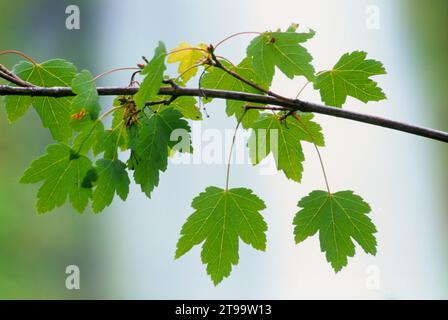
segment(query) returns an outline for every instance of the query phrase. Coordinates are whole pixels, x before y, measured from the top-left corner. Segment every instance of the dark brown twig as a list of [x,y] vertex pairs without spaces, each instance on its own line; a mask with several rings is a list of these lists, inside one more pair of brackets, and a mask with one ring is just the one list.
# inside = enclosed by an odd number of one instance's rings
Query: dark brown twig
[[0,77],[4,79],[21,87],[32,87],[33,85],[23,80],[17,76],[5,67],[4,66],[0,64]]
[[[271,96],[233,91],[229,91],[209,89],[187,88],[176,85],[178,87],[161,87],[159,91],[159,95],[192,96],[201,97],[205,96],[212,98],[235,100],[266,105],[283,107],[286,110],[296,110],[304,112],[312,112],[360,122],[404,132],[448,143],[448,133],[441,131],[396,121],[384,118],[360,113],[346,110],[298,100],[294,99],[281,99]],[[0,95],[20,95],[37,96],[60,97],[75,96],[70,87],[17,87],[0,85]],[[100,95],[133,95],[138,91],[138,87],[98,87],[97,90]]]

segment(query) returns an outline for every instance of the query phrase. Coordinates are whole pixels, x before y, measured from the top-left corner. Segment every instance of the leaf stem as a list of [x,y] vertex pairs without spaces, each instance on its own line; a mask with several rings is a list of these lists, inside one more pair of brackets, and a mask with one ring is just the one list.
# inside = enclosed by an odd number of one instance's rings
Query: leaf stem
[[203,62],[201,58],[201,60],[195,64],[191,66],[190,66],[181,73],[175,78],[174,82],[177,82],[183,75],[192,70],[195,68],[197,68],[204,64],[204,60]]
[[310,81],[307,81],[302,87],[299,91],[297,95],[296,94],[296,99],[298,99],[301,94],[304,90],[310,83]]
[[98,119],[98,121],[102,121],[103,120],[110,114],[120,109],[124,108],[124,106],[122,105],[118,106],[116,106],[109,109],[101,115]]
[[100,74],[99,74],[93,78],[93,81],[96,81],[97,79],[110,74],[118,71],[131,70],[141,70],[140,68],[136,67],[124,67],[122,68],[115,68],[104,72]]
[[205,53],[209,53],[208,52],[206,49],[195,47],[187,47],[189,48],[184,48],[173,50],[165,54],[167,56],[171,55],[172,54],[184,51],[192,51],[196,50],[197,51],[201,51]]
[[311,133],[308,129],[304,122],[301,120],[300,116],[296,114],[296,111],[292,114],[296,120],[300,123],[307,133],[311,139],[317,153],[324,178],[327,190],[330,195],[331,193],[327,176],[323,160],[319,149],[312,134]]
[[218,42],[214,47],[215,49],[228,40],[237,36],[249,34],[255,34],[260,35],[263,33],[259,32],[248,31],[244,32],[240,32],[232,34],[229,36]]
[[[329,184],[323,160],[319,149],[316,143],[315,142],[314,138],[311,133],[303,122],[297,114],[295,111],[293,114],[294,118],[299,121],[311,139],[319,159],[320,164],[324,178],[327,190],[329,194],[331,194],[329,186]],[[297,95],[296,94],[296,99],[298,99],[301,94],[304,90],[310,83],[310,81],[309,81],[305,83],[305,84],[299,91]]]
[[243,112],[239,119],[235,128],[229,152],[227,167],[226,178],[226,185],[225,189],[226,191],[228,190],[230,171],[232,154],[235,142],[238,129],[247,111],[247,108],[245,107]]
[[38,65],[38,63],[33,59],[29,56],[20,51],[16,50],[3,50],[5,51],[0,51],[0,55],[9,54],[15,54],[20,56],[32,63],[34,65]]

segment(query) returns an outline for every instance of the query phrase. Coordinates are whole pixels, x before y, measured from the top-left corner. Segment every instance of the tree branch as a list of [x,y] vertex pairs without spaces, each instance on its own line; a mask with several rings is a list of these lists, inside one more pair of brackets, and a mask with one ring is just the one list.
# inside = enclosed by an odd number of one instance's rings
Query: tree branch
[[[287,99],[255,94],[241,92],[220,90],[177,87],[169,86],[171,87],[160,87],[159,95],[184,96],[190,96],[203,97],[204,95],[210,98],[228,99],[283,107],[285,111],[292,110],[317,113],[351,120],[387,128],[412,134],[444,142],[448,142],[448,133],[441,131],[400,122],[380,117],[355,112],[294,99]],[[17,87],[0,85],[0,96],[9,95],[43,96],[52,97],[66,97],[75,95],[72,91],[70,87]],[[131,87],[97,87],[99,95],[132,95],[136,93],[139,88]]]
[[0,78],[2,78],[6,80],[19,86],[25,87],[29,87],[33,86],[33,85],[21,79],[1,64],[0,65]]

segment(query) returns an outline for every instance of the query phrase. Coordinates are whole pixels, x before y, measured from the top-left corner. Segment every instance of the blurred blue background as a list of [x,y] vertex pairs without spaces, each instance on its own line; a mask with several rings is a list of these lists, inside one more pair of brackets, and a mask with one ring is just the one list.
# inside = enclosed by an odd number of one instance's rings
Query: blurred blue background
[[[311,146],[305,146],[305,172],[302,184],[291,183],[281,174],[261,176],[259,170],[248,165],[234,165],[231,178],[231,186],[247,186],[263,199],[268,207],[263,213],[269,225],[267,253],[260,253],[242,244],[240,251],[240,263],[218,287],[214,287],[200,261],[199,246],[176,262],[174,252],[180,228],[191,211],[190,200],[210,185],[224,184],[225,165],[170,165],[150,201],[133,184],[127,203],[117,202],[99,215],[79,215],[68,206],[44,216],[37,216],[34,209],[36,186],[19,185],[18,180],[30,161],[42,153],[51,138],[34,112],[30,112],[15,125],[9,125],[4,114],[0,121],[0,298],[125,298],[152,299],[177,298],[192,299],[235,298],[258,299],[356,298],[361,299],[448,298],[447,172],[448,148],[442,143],[380,128],[323,116],[315,116],[323,126],[327,145],[322,151],[333,190],[353,189],[367,200],[373,208],[372,218],[378,229],[378,253],[376,257],[366,256],[358,247],[357,254],[341,272],[335,275],[322,254],[316,236],[298,246],[294,245],[291,221],[297,209],[297,201],[312,190],[323,188],[323,182],[317,158]],[[235,32],[285,28],[293,21],[317,31],[317,35],[308,45],[317,71],[331,67],[344,52],[365,49],[370,57],[383,61],[389,75],[377,79],[389,97],[387,101],[365,105],[352,99],[347,104],[349,109],[441,129],[448,130],[447,92],[445,81],[448,69],[446,31],[448,22],[448,1],[436,0],[425,6],[415,0],[404,1],[354,0],[326,1],[266,0],[190,1],[48,1],[0,0],[0,50],[18,49],[41,61],[58,57],[74,62],[80,69],[87,68],[94,74],[116,67],[133,66],[141,60],[141,55],[151,56],[158,40],[163,40],[171,49],[181,41],[214,43]],[[235,120],[224,118],[224,102],[216,100],[206,108],[211,116],[204,121],[202,128],[232,129]],[[236,62],[244,56],[250,36],[241,36],[220,47],[220,54]],[[294,96],[304,83],[303,78],[287,79],[278,75],[273,88],[286,96]],[[67,290],[65,286],[65,267],[72,264],[79,265],[81,273],[81,290]],[[67,30],[65,8],[72,3],[81,9],[81,30]],[[99,85],[121,85],[129,82],[128,73],[116,73],[100,80]],[[309,87],[301,95],[302,99],[319,102],[321,97]],[[11,67],[18,59],[14,57],[1,56],[1,63]],[[378,287],[369,285],[373,272],[377,278]],[[379,25],[371,24],[372,14],[379,18]],[[111,104],[111,98],[102,98],[104,105]]]

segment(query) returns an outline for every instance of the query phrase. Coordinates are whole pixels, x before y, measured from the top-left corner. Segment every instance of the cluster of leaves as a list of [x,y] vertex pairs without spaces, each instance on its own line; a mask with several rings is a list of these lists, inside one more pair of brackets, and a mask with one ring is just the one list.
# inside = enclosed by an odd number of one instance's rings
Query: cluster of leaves
[[[37,193],[37,210],[41,214],[65,204],[67,197],[76,211],[83,212],[91,201],[93,212],[99,212],[111,204],[115,194],[125,201],[129,191],[129,172],[148,198],[158,185],[160,174],[167,169],[169,155],[173,152],[191,152],[189,148],[178,148],[178,141],[172,139],[172,132],[179,129],[190,133],[189,121],[203,120],[196,98],[190,97],[167,97],[159,95],[159,89],[167,82],[166,63],[179,63],[178,76],[170,85],[184,85],[196,77],[201,67],[200,87],[260,94],[268,94],[277,69],[289,78],[303,77],[319,91],[323,102],[331,107],[341,107],[348,96],[367,102],[385,99],[385,94],[370,77],[383,74],[385,70],[380,62],[366,58],[366,53],[358,51],[344,54],[332,69],[316,72],[312,64],[312,57],[303,44],[315,36],[315,31],[299,33],[295,24],[286,30],[260,33],[249,44],[246,57],[238,64],[216,57],[213,46],[200,45],[192,46],[185,42],[168,52],[161,41],[156,49],[153,58],[139,70],[143,80],[135,96],[120,96],[115,99],[114,106],[102,115],[94,76],[87,70],[78,71],[72,63],[57,59],[38,64],[23,61],[14,67],[14,73],[27,82],[43,87],[62,86],[71,87],[76,96],[63,98],[16,96],[7,97],[5,102],[8,119],[12,122],[23,116],[31,106],[37,111],[44,127],[48,128],[57,143],[49,146],[45,155],[33,161],[20,180],[24,183],[44,182]],[[232,267],[239,261],[239,239],[258,250],[265,250],[267,225],[260,213],[266,208],[264,202],[247,188],[222,188],[209,186],[192,201],[194,211],[182,228],[176,251],[176,258],[180,257],[196,245],[202,244],[201,257],[213,282],[217,284],[230,274]],[[339,271],[355,253],[355,240],[366,253],[376,254],[375,227],[368,216],[371,208],[362,198],[351,191],[332,192],[315,190],[298,202],[299,209],[293,221],[295,240],[299,243],[318,232],[322,250],[335,271]],[[312,114],[297,112],[293,114],[282,111],[265,110],[261,107],[248,109],[243,101],[228,100],[226,110],[227,116],[234,116],[245,129],[253,130],[248,144],[251,161],[255,166],[272,152],[277,168],[289,179],[301,183],[304,157],[301,142],[307,142],[322,147],[325,143],[320,125],[315,122]],[[118,158],[119,152],[130,149],[130,159],[125,163]],[[105,129],[103,121],[110,113],[113,117],[110,128]],[[204,103],[210,103],[212,99],[203,99]]]

